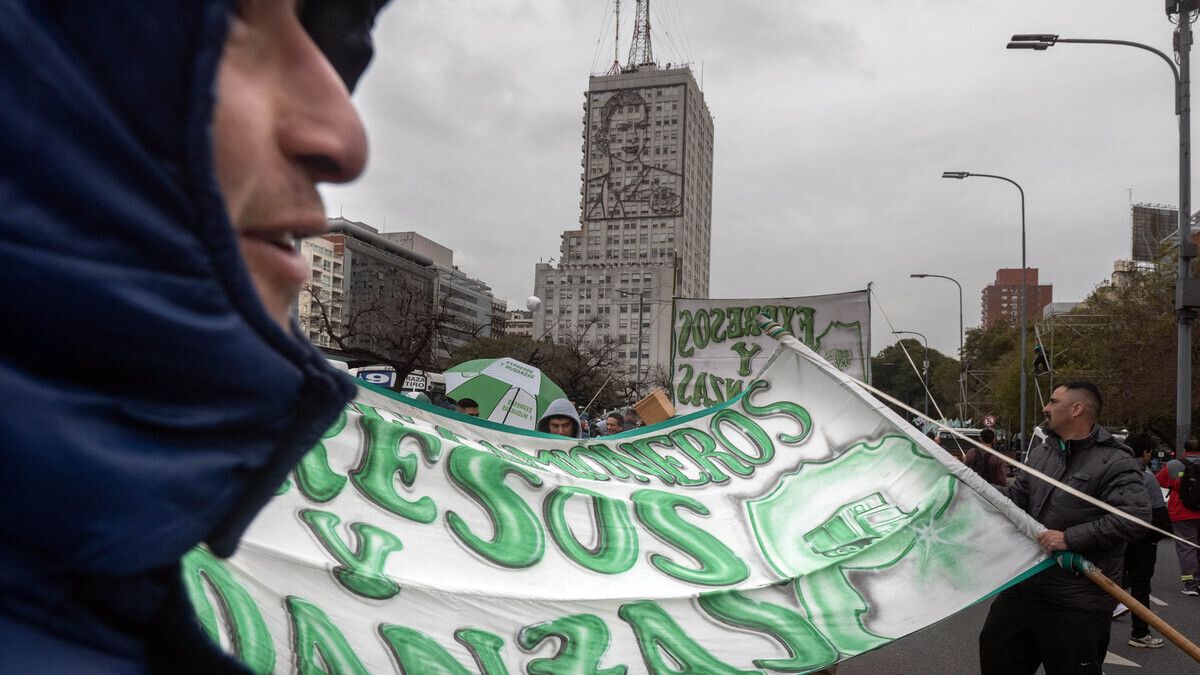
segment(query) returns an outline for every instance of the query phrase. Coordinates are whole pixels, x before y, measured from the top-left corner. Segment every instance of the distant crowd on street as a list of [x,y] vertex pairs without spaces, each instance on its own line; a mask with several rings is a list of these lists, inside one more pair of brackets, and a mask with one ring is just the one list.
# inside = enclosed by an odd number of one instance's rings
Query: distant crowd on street
[[[565,399],[559,399],[550,403],[545,412],[537,422],[536,431],[575,438],[592,438],[617,434],[633,429],[646,426],[633,406],[618,407],[601,416],[589,417],[572,402]],[[479,417],[479,405],[475,400],[466,398],[455,401],[442,397],[440,406],[468,416]]]

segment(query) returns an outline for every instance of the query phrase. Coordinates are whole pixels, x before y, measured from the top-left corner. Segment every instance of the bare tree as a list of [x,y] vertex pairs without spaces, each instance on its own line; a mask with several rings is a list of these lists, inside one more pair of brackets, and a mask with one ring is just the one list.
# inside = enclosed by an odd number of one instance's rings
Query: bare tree
[[408,374],[416,370],[440,370],[442,365],[437,362],[434,348],[439,332],[456,331],[476,338],[484,325],[471,325],[458,319],[447,307],[445,298],[434,300],[428,290],[410,283],[400,283],[394,286],[358,292],[342,306],[331,298],[327,291],[311,284],[302,295],[301,302],[310,302],[304,328],[321,338],[319,342],[328,342],[328,346],[355,362],[366,364],[382,364],[395,368],[397,389]]
[[594,318],[575,332],[560,333],[557,340],[510,337],[479,338],[466,344],[451,356],[450,363],[459,363],[473,359],[509,357],[538,368],[552,381],[561,387],[570,399],[581,406],[599,394],[590,412],[606,409],[629,402],[622,397],[626,389],[624,362],[621,355],[623,346],[612,336],[596,336],[591,330],[600,319]]

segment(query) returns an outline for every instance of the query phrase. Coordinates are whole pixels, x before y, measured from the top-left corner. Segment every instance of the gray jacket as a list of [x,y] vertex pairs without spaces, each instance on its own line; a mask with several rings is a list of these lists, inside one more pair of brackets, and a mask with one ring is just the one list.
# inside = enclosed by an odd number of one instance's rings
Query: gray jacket
[[[1084,493],[1097,498],[1131,515],[1148,522],[1151,516],[1150,497],[1142,476],[1142,468],[1130,449],[1097,425],[1087,438],[1064,442],[1054,433],[1029,453],[1028,465]],[[1100,509],[1022,471],[1004,492],[1019,507],[1048,528],[1063,531],[1068,549],[1084,555],[1110,578],[1120,583],[1125,544],[1144,535],[1144,528]],[[1117,602],[1086,578],[1055,566],[1004,592],[1005,597],[1029,599],[1066,609],[1102,612],[1111,612]]]

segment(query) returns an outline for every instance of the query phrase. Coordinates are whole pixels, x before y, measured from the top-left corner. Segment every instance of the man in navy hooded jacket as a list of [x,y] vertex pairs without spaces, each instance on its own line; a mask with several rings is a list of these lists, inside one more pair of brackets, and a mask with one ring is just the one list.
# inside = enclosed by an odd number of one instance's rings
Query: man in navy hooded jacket
[[0,86],[5,108],[0,129],[0,264],[7,332],[0,348],[0,460],[4,469],[0,513],[0,672],[219,672],[240,670],[200,630],[180,584],[179,559],[201,541],[219,556],[231,555],[245,527],[353,394],[353,386],[299,336],[289,310],[309,271],[294,241],[325,231],[324,211],[316,184],[351,180],[364,168],[367,142],[347,94],[371,57],[370,27],[383,0],[193,0],[107,0],[103,2],[0,0]]

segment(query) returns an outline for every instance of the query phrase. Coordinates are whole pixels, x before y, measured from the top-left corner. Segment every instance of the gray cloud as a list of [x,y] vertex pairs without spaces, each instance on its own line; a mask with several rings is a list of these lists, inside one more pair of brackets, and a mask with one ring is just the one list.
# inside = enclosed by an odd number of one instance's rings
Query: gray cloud
[[[945,168],[1004,174],[1021,181],[1028,194],[1029,260],[1055,288],[1056,300],[1078,300],[1111,273],[1113,259],[1129,255],[1128,187],[1136,200],[1175,203],[1175,136],[1168,72],[1153,56],[1126,49],[1062,45],[1044,53],[1015,53],[1002,48],[1010,33],[1044,31],[1139,40],[1169,51],[1171,30],[1159,5],[1116,0],[897,2],[672,0],[653,4],[676,14],[659,20],[658,60],[689,58],[703,71],[706,98],[716,118],[712,282],[713,296],[832,293],[876,283],[875,347],[891,342],[881,308],[898,328],[925,332],[942,351],[957,349],[957,298],[952,284],[908,279],[910,272],[948,273],[964,283],[967,326],[979,323],[979,292],[1001,266],[1019,266],[1019,220],[1016,190],[992,180],[941,181]],[[598,44],[607,2],[574,0],[408,0],[387,9],[377,31],[378,58],[355,95],[373,142],[369,172],[354,185],[324,189],[329,210],[390,230],[415,229],[455,249],[460,266],[492,284],[498,294],[520,304],[532,290],[533,263],[557,254],[561,230],[578,226],[582,96],[594,58],[602,70],[611,58],[611,43]]]

